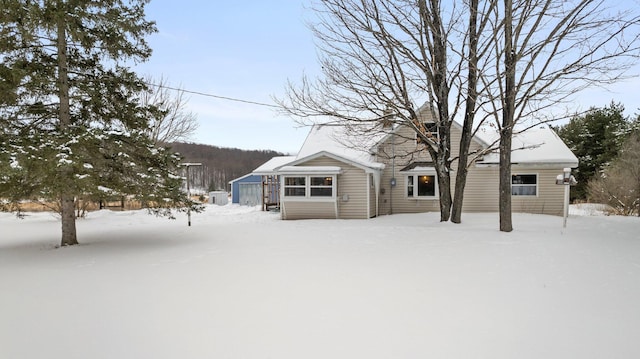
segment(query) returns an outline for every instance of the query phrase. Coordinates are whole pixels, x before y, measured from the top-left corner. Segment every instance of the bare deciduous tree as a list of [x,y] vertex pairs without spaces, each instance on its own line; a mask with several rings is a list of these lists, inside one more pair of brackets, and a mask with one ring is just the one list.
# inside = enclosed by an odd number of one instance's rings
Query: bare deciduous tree
[[196,131],[198,127],[197,114],[187,110],[187,99],[184,91],[178,88],[173,88],[165,77],[161,77],[154,81],[153,77],[147,76],[146,81],[150,86],[149,91],[142,92],[140,96],[140,101],[143,106],[150,106],[155,109],[150,120],[150,137],[155,144],[163,144],[180,141],[188,140]]
[[640,133],[635,133],[627,139],[620,152],[620,156],[613,161],[602,173],[602,175],[594,177],[588,184],[588,189],[589,197],[593,202],[608,204],[616,213],[624,215],[632,215],[635,213],[640,217]]
[[[570,99],[579,91],[589,86],[609,84],[620,79],[633,63],[637,62],[640,48],[640,18],[635,10],[624,10],[607,7],[608,2],[600,0],[580,0],[559,2],[554,0],[504,0],[503,6],[494,8],[494,57],[501,60],[495,62],[495,68],[482,74],[481,80],[485,82],[487,105],[485,111],[494,115],[500,135],[500,231],[512,231],[511,208],[511,139],[519,126],[530,120],[529,127],[555,118],[547,118],[554,107]],[[489,85],[499,79],[495,86]]]
[[[441,220],[460,221],[467,168],[482,153],[468,154],[473,131],[486,119],[493,119],[500,136],[501,161],[500,172],[500,230],[511,231],[511,138],[520,131],[567,115],[568,111],[558,114],[555,109],[566,103],[579,91],[590,86],[608,84],[620,79],[637,58],[639,47],[638,15],[632,10],[616,11],[606,8],[607,2],[600,0],[576,0],[559,2],[552,0],[475,0],[444,2],[439,0],[319,0],[314,8],[319,20],[311,26],[318,44],[323,77],[313,80],[305,76],[299,86],[289,83],[287,97],[279,102],[283,109],[304,124],[325,121],[327,117],[361,131],[365,137],[382,128],[373,124],[383,121],[412,128],[423,142],[434,163],[439,183]],[[453,119],[464,117],[463,131],[458,158],[452,156],[450,131]],[[435,138],[423,127],[416,109],[426,102],[440,134]],[[457,169],[455,197],[451,202],[451,169]]]
[[[375,125],[381,122],[410,127],[422,141],[434,164],[438,180],[441,220],[450,220],[452,207],[451,180],[452,161],[450,129],[454,118],[464,111],[466,116],[464,130],[471,133],[476,112],[476,91],[478,36],[482,27],[487,25],[488,18],[477,20],[478,0],[459,7],[455,4],[443,6],[441,0],[395,1],[365,0],[324,0],[316,3],[314,9],[319,19],[311,28],[317,40],[323,77],[314,81],[305,76],[300,86],[288,83],[286,99],[278,101],[285,111],[305,124],[331,119],[350,128],[351,132],[359,132],[363,136],[372,136],[383,127]],[[454,221],[460,222],[462,198],[466,176],[467,153],[472,134],[463,135],[461,149],[464,171],[458,175],[456,198],[454,204]],[[425,102],[437,127],[438,137],[432,136],[431,131],[423,126],[418,109]],[[469,26],[475,26],[469,38],[464,13],[469,13]],[[484,4],[484,13],[489,13],[495,3]],[[490,42],[483,41],[481,52],[486,53]],[[468,68],[470,81],[465,81],[464,71]],[[465,43],[473,48],[467,50]]]

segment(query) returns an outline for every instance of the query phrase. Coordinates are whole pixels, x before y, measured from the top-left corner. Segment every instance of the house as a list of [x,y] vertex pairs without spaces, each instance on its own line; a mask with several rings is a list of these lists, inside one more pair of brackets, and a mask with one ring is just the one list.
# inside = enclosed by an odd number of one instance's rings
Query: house
[[[413,130],[404,126],[390,127],[363,140],[350,135],[348,126],[319,125],[312,128],[297,156],[270,164],[268,174],[277,177],[280,188],[280,210],[283,219],[305,219],[318,218],[363,219],[385,214],[439,211],[439,199],[438,182],[432,160]],[[521,212],[562,215],[564,187],[555,184],[557,175],[562,173],[564,168],[577,168],[578,160],[556,134],[546,126],[528,130],[514,137],[512,149],[512,211]],[[498,212],[498,191],[499,157],[494,151],[470,163],[463,207],[464,212]],[[487,135],[477,135],[472,139],[471,151],[480,151],[488,149],[493,140]],[[451,130],[452,154],[457,154],[461,133],[461,126],[455,122]],[[430,112],[421,109],[421,118],[427,127],[432,123]],[[456,164],[450,180],[454,189]]]

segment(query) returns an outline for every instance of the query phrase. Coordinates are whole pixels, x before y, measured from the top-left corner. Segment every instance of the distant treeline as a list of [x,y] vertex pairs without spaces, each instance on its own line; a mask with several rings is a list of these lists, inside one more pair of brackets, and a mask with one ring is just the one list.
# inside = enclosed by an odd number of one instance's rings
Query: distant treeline
[[209,191],[220,190],[229,190],[228,182],[239,177],[246,175],[265,162],[275,156],[282,156],[282,153],[270,150],[245,150],[233,148],[225,148],[209,145],[190,143],[176,142],[170,144],[171,149],[184,157],[183,162],[202,163],[202,167],[191,167],[189,176],[191,189],[201,189]]

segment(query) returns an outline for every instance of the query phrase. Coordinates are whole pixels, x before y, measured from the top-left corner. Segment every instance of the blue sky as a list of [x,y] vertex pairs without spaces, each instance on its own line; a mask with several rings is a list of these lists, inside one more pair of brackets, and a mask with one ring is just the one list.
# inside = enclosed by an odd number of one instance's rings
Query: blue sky
[[[180,1],[154,0],[147,6],[147,18],[156,21],[159,32],[148,39],[154,52],[151,59],[137,68],[140,75],[165,76],[171,84],[188,90],[264,103],[272,103],[272,96],[282,97],[287,79],[297,82],[303,74],[313,75],[319,73],[313,36],[305,23],[314,16],[308,1],[284,0],[260,1],[255,0],[235,1],[222,1],[184,0]],[[309,129],[297,125],[291,118],[279,114],[272,108],[189,94],[189,110],[197,114],[200,126],[198,132],[190,141],[211,145],[247,149],[270,149],[287,153],[295,153],[303,143]],[[636,79],[607,88],[587,91],[579,96],[575,105],[576,110],[608,105],[612,100],[624,103],[629,115],[640,112],[638,97],[640,79]]]
[[[165,76],[171,84],[189,90],[271,104],[273,96],[282,96],[287,79],[298,80],[303,73],[316,73],[317,63],[313,38],[304,21],[312,14],[301,1],[282,0],[272,1],[214,1],[184,0],[180,1],[156,0],[147,6],[147,18],[156,21],[159,32],[148,39],[154,52],[150,60],[138,67],[138,72],[156,77]],[[289,117],[279,114],[272,108],[189,94],[189,110],[197,114],[200,126],[198,132],[191,140],[195,142],[224,147],[233,147],[245,149],[271,149],[283,152],[296,152],[304,141],[309,128],[301,128]]]

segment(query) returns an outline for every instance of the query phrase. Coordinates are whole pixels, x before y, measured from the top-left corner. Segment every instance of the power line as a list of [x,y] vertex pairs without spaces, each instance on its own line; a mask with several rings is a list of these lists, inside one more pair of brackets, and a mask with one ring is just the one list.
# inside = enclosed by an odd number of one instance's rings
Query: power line
[[238,102],[262,106],[276,108],[280,108],[277,105],[264,103],[253,101],[235,98],[224,96],[216,95],[197,91],[187,90],[179,88],[151,83],[147,83],[147,85],[176,91],[180,91],[186,93],[215,98],[225,100]]

